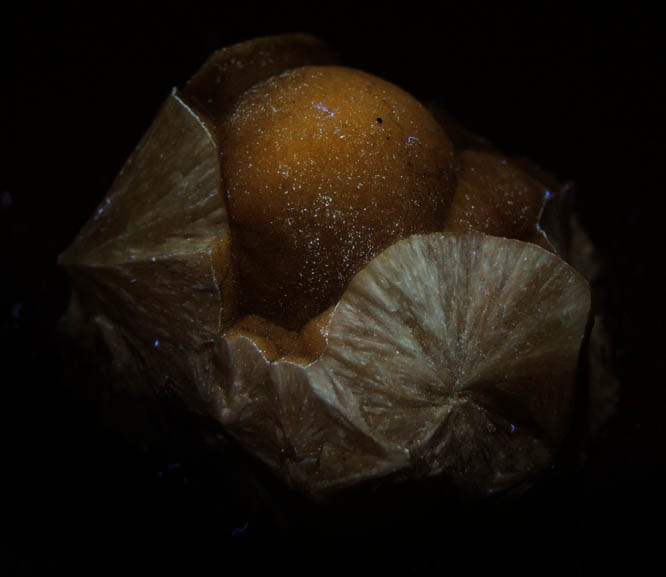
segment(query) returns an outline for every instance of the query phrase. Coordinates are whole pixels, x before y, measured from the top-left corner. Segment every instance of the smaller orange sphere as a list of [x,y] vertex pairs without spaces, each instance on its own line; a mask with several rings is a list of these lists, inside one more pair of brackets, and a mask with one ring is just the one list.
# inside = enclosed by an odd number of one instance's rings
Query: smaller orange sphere
[[546,187],[525,172],[517,165],[498,153],[487,151],[465,150],[460,155],[460,170],[454,198],[444,224],[444,231],[458,232],[462,233],[474,231],[490,235],[529,241],[536,241],[543,237],[537,232],[537,223],[546,198]]
[[222,172],[232,230],[232,245],[239,283],[240,303],[243,312],[260,315],[290,329],[298,328],[339,298],[351,277],[380,251],[402,237],[439,230],[452,196],[453,150],[447,135],[429,112],[407,92],[370,74],[342,67],[312,66],[294,69],[254,86],[241,97],[222,129]]

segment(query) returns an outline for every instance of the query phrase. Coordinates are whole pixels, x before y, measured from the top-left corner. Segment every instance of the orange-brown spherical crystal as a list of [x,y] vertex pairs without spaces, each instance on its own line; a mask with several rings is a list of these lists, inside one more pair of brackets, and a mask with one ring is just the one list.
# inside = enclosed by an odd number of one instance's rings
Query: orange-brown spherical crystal
[[481,232],[486,234],[534,242],[543,237],[537,232],[537,223],[546,198],[546,187],[504,156],[490,151],[466,150],[459,155],[460,169],[454,198],[444,224],[444,230],[454,232]]
[[431,232],[440,228],[452,195],[453,151],[450,141],[435,119],[417,100],[403,90],[370,74],[342,67],[312,66],[294,69],[254,86],[240,98],[222,130],[222,173],[230,218],[241,305],[244,312],[258,314],[289,328],[298,328],[335,301],[341,294],[350,278],[369,260],[394,241],[417,232]]

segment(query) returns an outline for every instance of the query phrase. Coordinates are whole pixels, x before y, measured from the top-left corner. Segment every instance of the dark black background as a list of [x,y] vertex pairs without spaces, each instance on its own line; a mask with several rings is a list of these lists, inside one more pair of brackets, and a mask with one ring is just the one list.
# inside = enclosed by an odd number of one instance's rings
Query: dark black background
[[[411,4],[377,7],[362,15],[360,4],[318,3],[299,9],[247,4],[241,9],[220,3],[212,7],[110,5],[86,9],[26,7],[9,19],[3,50],[7,65],[4,113],[9,139],[2,179],[0,218],[2,298],[0,313],[2,348],[3,495],[4,559],[17,574],[112,572],[189,573],[288,569],[296,573],[365,570],[414,574],[478,568],[540,573],[549,569],[575,574],[594,574],[621,564],[644,565],[663,535],[664,426],[662,238],[663,218],[663,44],[656,14],[634,8],[584,12],[558,4],[529,10],[507,7],[444,7],[440,13]],[[92,399],[66,377],[54,328],[67,303],[67,278],[54,262],[92,212],[172,86],[182,86],[214,49],[255,36],[304,30],[321,36],[340,52],[344,62],[391,80],[421,97],[437,99],[464,124],[509,153],[526,154],[561,178],[577,182],[579,214],[605,260],[616,362],[622,385],[619,410],[581,471],[550,476],[517,503],[463,508],[438,506],[380,521],[365,509],[313,507],[266,481],[248,483],[237,458],[217,459],[184,424],[144,450],[117,431]]]

